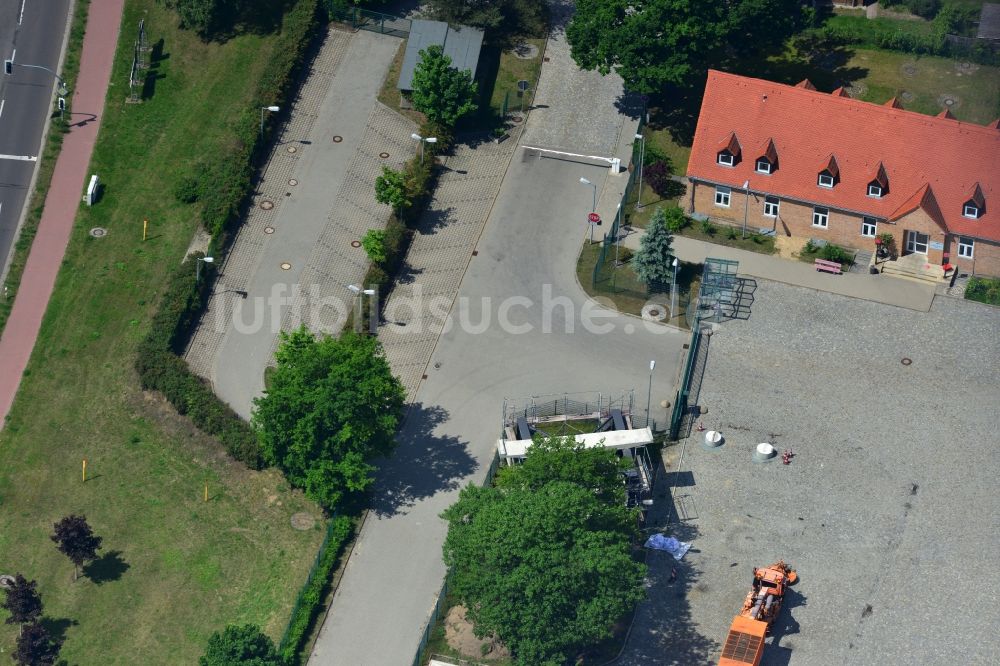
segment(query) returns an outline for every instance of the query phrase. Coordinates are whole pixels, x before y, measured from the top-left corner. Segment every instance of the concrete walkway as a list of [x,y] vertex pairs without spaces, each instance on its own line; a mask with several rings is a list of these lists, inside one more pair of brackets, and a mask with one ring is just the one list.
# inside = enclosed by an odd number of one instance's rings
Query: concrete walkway
[[[222,268],[215,295],[185,355],[194,371],[210,379],[218,395],[246,419],[250,417],[253,399],[263,392],[263,372],[272,359],[280,331],[306,323],[311,329],[336,333],[352,297],[344,286],[361,280],[368,266],[363,249],[350,246],[369,228],[383,228],[391,210],[374,201],[374,180],[384,165],[396,168],[413,153],[412,125],[384,108],[375,99],[399,43],[399,39],[362,30],[354,34],[331,29],[280,135],[247,217]],[[322,309],[311,306],[310,297],[319,304],[328,299],[336,314],[321,326]]]
[[[677,257],[686,262],[701,263],[708,257],[739,261],[739,274],[896,306],[925,312],[929,311],[935,292],[936,286],[884,275],[848,273],[839,276],[818,271],[810,264],[711,243],[675,235],[673,246]],[[629,235],[621,243],[626,247],[638,249],[644,229]]]
[[78,75],[72,102],[74,116],[87,117],[93,113],[93,119],[73,125],[65,137],[57,160],[36,236],[29,255],[14,305],[0,341],[0,424],[5,423],[30,356],[66,250],[76,213],[80,204],[91,156],[103,117],[105,100],[117,42],[124,0],[104,0],[90,4]]

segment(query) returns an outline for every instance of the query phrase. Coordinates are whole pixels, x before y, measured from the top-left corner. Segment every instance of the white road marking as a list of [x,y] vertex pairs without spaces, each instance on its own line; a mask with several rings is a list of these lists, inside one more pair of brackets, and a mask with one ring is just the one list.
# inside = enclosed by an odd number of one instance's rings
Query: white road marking
[[2,117],[3,108],[5,103],[5,98],[4,100],[0,100],[0,117]]
[[28,161],[33,162],[37,161],[37,156],[19,155],[10,155],[0,154],[0,160],[7,160]]
[[18,25],[22,24],[26,0],[22,0],[19,18],[18,21]]

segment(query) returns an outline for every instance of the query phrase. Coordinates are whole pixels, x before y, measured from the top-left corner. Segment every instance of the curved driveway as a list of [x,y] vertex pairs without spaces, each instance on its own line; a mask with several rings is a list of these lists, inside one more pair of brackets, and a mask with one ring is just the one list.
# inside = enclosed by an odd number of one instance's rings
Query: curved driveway
[[[441,336],[401,432],[398,452],[381,466],[373,510],[364,525],[311,658],[311,664],[377,665],[410,664],[446,573],[440,554],[447,527],[438,515],[457,498],[459,488],[471,481],[482,482],[500,430],[503,399],[551,393],[636,389],[637,413],[644,411],[649,359],[658,361],[653,383],[653,419],[665,419],[658,401],[673,395],[678,361],[687,336],[659,326],[647,328],[639,320],[594,307],[576,281],[576,262],[586,229],[584,219],[590,208],[590,192],[577,181],[584,176],[600,186],[607,176],[607,169],[551,159],[523,161],[517,151],[451,312],[453,326]],[[599,333],[583,327],[581,313],[593,309],[600,312],[594,323],[609,326],[611,332]],[[558,299],[546,331],[543,302],[548,292],[550,302]],[[518,334],[496,322],[503,305],[511,325],[526,331]],[[463,310],[469,325],[460,325]]]

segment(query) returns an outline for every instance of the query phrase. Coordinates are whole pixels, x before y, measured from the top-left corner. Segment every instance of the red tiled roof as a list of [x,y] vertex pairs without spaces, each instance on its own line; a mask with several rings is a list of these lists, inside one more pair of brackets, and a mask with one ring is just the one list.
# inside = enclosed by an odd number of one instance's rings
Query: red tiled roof
[[842,97],[848,97],[850,96],[846,89],[842,86],[835,89],[831,94],[835,96]]
[[804,79],[798,83],[795,87],[801,88],[814,91],[816,90],[815,86],[808,79]]
[[728,136],[718,144],[718,151],[720,152],[725,150],[735,156],[739,156],[741,151],[741,147],[735,132],[730,132]]
[[[738,188],[749,180],[751,190],[889,219],[907,206],[922,207],[951,233],[1000,241],[1000,125],[982,126],[823,93],[801,86],[792,86],[711,70],[709,74],[687,172],[688,177]],[[749,150],[733,168],[716,164],[716,154],[731,135]],[[781,160],[771,175],[755,173],[754,165],[770,138]],[[867,187],[880,162],[888,179],[888,192],[881,198],[867,197]],[[817,186],[817,175],[834,155],[840,178],[833,189]],[[978,185],[984,204],[978,220],[963,217],[963,204],[971,198]]]
[[773,139],[768,138],[761,151],[761,156],[766,157],[773,166],[777,160],[777,154]]
[[986,126],[989,127],[993,129],[1000,129],[1000,118],[998,118],[993,121]]
[[882,188],[884,190],[888,189],[888,178],[883,164],[881,160],[871,174],[870,182],[877,182]]
[[822,172],[826,172],[835,179],[839,176],[839,167],[836,158],[833,154],[830,154],[819,163],[819,168],[817,169],[817,173]]
[[892,221],[896,221],[901,218],[919,208],[923,209],[943,230],[948,231],[930,185],[924,185],[908,199],[902,203],[899,207],[888,216],[888,220]]

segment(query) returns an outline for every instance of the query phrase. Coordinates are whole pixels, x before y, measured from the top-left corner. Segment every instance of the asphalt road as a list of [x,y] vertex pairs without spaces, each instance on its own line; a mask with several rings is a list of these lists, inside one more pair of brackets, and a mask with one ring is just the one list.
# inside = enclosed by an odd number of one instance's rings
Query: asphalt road
[[40,65],[56,71],[69,14],[70,0],[0,0],[0,54],[5,61],[14,56],[15,66],[11,75],[0,74],[0,275],[4,272],[16,234],[22,209],[28,197],[33,173],[37,163],[46,118],[53,108],[55,81],[52,74],[44,70],[24,67],[17,65]]

